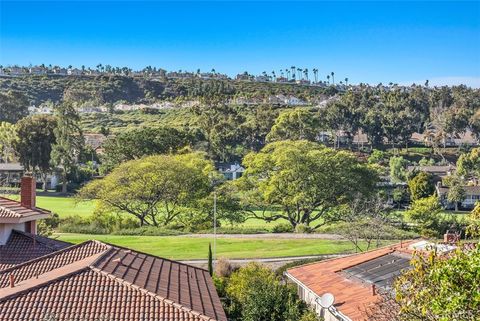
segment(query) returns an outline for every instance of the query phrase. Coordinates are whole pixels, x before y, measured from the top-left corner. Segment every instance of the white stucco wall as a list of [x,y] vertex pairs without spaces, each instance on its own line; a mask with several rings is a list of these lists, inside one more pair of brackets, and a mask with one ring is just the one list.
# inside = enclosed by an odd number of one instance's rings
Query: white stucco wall
[[19,223],[17,224],[0,224],[0,245],[4,245],[7,241],[13,229],[21,231],[25,231],[25,223]]

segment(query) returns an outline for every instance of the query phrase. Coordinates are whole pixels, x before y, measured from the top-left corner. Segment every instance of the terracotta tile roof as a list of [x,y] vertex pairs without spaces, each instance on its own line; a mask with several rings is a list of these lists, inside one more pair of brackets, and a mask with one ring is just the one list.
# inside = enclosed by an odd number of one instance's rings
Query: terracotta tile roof
[[124,281],[144,289],[159,296],[180,304],[188,308],[209,316],[217,320],[226,320],[223,308],[216,292],[216,290],[208,271],[177,262],[155,257],[126,249],[118,247],[108,255],[106,255],[94,266],[99,269]]
[[145,293],[141,290],[121,283],[100,273],[87,269],[81,272],[65,278],[61,278],[45,286],[5,301],[0,301],[0,308],[2,312],[0,316],[0,321],[13,321],[38,320],[50,316],[55,316],[57,320],[101,320],[102,317],[110,321],[194,321],[209,320],[184,310],[180,307]]
[[[103,317],[110,321],[145,320],[174,321],[227,320],[212,280],[205,270],[96,241],[90,241],[48,255],[4,271],[0,273],[0,321],[13,320],[36,320],[49,316],[55,316],[57,321],[82,319],[93,320]],[[14,275],[15,288],[9,287],[10,275]]]
[[54,252],[42,257],[0,271],[0,288],[6,287],[9,285],[10,275],[13,275],[16,283],[33,278],[37,276],[75,262],[105,251],[110,247],[100,242],[94,241],[89,241],[81,244],[71,246],[59,251]]
[[413,253],[407,246],[418,241],[410,241],[399,244],[345,257],[326,260],[318,263],[314,263],[301,266],[287,270],[288,275],[293,277],[311,290],[316,294],[320,296],[327,292],[333,294],[335,298],[335,302],[334,306],[345,315],[354,321],[363,320],[367,320],[365,313],[366,308],[381,298],[377,295],[372,295],[371,285],[363,283],[358,280],[347,277],[342,271],[357,265],[394,252],[405,253]]
[[0,271],[2,270],[51,253],[72,245],[69,243],[35,235],[35,243],[33,234],[13,230],[8,240],[5,245],[0,245]]
[[0,222],[5,223],[9,223],[22,222],[28,220],[47,217],[50,213],[49,211],[42,209],[38,208],[32,209],[25,207],[21,206],[20,202],[8,199],[9,198],[0,197]]

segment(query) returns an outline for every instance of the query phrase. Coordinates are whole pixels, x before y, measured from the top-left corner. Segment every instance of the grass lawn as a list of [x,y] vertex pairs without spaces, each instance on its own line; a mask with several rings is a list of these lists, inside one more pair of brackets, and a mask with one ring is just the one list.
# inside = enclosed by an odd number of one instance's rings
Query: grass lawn
[[[217,239],[217,256],[229,258],[260,258],[330,254],[350,252],[354,252],[354,247],[349,241],[342,241],[307,239],[258,239],[224,238],[222,239]],[[63,233],[65,234],[56,234],[60,240],[76,243],[82,242],[87,240],[94,239],[130,248],[147,253],[171,259],[207,259],[208,251],[208,244],[214,240],[206,238],[196,238],[177,236],[137,236],[103,235],[73,234]],[[385,241],[384,245],[389,244]]]
[[68,197],[44,196],[37,196],[37,206],[51,211],[58,214],[62,218],[69,216],[88,216],[92,214],[96,205],[94,201],[76,203],[74,198]]

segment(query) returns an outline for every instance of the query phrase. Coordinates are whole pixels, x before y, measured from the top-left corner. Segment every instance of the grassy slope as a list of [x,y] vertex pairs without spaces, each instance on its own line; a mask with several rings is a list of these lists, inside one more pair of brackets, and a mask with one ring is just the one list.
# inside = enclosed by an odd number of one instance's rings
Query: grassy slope
[[[341,253],[348,252],[354,252],[354,247],[350,242],[346,241],[317,240],[313,239],[267,239],[261,240],[241,239],[232,238],[234,239],[217,239],[217,254],[219,257],[234,258],[259,258],[312,255]],[[214,240],[206,238],[196,238],[177,236],[168,236],[164,237],[156,236],[128,236],[106,235],[68,234],[58,234],[59,239],[73,243],[77,243],[91,239],[95,239],[118,245],[127,247],[144,252],[172,259],[206,259],[208,251],[208,244]]]

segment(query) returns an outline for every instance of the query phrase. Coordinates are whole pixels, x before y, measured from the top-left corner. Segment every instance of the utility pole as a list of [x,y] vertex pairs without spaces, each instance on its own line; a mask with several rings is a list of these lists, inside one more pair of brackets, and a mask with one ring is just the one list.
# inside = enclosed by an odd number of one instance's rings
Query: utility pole
[[214,191],[214,236],[213,255],[213,265],[216,266],[216,243],[217,225],[217,194],[215,190]]

